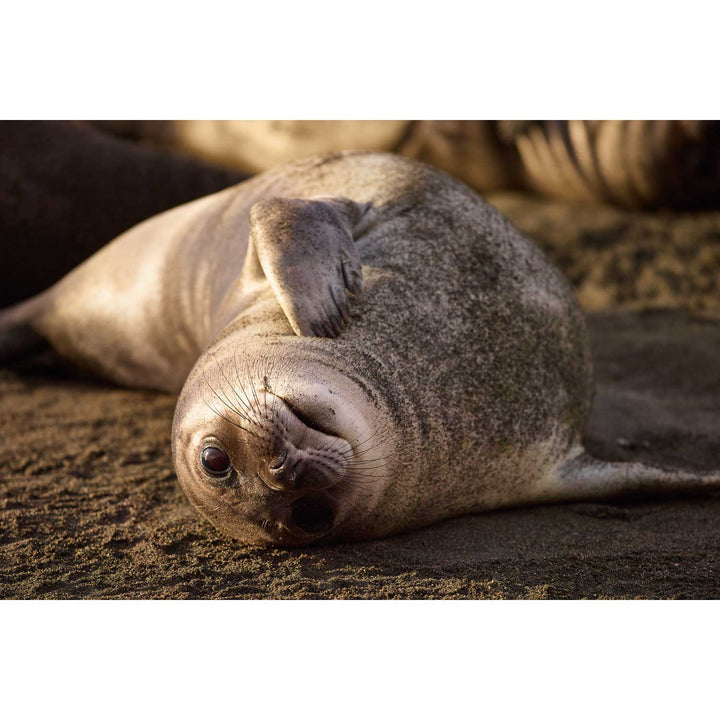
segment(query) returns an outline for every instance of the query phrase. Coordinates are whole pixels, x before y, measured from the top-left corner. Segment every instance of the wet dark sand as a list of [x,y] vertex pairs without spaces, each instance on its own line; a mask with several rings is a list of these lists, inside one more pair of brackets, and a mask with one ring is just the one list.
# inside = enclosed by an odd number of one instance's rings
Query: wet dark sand
[[[0,372],[0,598],[720,598],[720,495],[626,504],[581,504],[516,509],[448,521],[417,532],[373,542],[291,551],[250,549],[222,536],[196,515],[178,487],[171,465],[169,434],[174,402],[172,397],[84,382],[43,366]],[[597,369],[598,393],[587,435],[587,447],[601,458],[634,459],[701,469],[720,467],[720,324],[678,311],[597,314],[589,318]]]

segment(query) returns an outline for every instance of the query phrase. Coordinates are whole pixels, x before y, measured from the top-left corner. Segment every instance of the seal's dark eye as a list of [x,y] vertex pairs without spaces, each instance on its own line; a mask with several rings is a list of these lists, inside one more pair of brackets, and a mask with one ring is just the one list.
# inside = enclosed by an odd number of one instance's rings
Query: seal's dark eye
[[212,475],[219,476],[226,475],[231,466],[229,457],[224,451],[217,447],[211,446],[205,448],[201,454],[201,461],[205,470]]

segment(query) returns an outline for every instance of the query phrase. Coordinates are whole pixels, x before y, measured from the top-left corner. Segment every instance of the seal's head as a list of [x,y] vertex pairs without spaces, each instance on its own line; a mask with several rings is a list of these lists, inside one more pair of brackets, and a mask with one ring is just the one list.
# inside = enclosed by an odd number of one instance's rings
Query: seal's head
[[173,457],[180,484],[197,509],[221,531],[252,544],[301,545],[331,538],[339,539],[369,513],[382,495],[391,449],[383,435],[382,422],[377,423],[377,410],[362,387],[326,364],[307,359],[260,361],[220,349],[204,354],[188,378],[179,399],[173,427]]

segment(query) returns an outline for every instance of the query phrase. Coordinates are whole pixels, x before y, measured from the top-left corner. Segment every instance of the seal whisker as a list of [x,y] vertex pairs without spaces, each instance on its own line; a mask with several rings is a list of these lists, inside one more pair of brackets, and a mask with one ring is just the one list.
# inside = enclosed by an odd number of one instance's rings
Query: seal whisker
[[343,455],[342,450],[336,450],[337,446],[343,442],[345,442],[343,438],[335,437],[330,445],[326,449],[328,453],[332,453],[336,452],[341,455]]
[[[261,436],[254,433],[250,430],[242,425],[236,422],[232,421],[224,415],[219,415],[224,419],[231,424],[243,430],[249,434],[261,439]],[[211,389],[219,401],[229,409],[239,415],[244,419],[246,419],[242,414],[238,413],[235,409],[230,406],[211,388]]]
[[[332,488],[325,488],[321,491],[332,501],[336,503],[340,502],[342,499],[342,492],[338,493],[332,492],[330,491],[336,490],[340,490],[340,482]],[[370,496],[371,492],[368,488],[353,487],[353,491],[361,495]]]
[[379,441],[373,445],[366,448],[358,452],[357,450],[357,446],[352,446],[346,452],[352,453],[353,457],[362,457],[366,455],[381,446],[382,446],[382,441]]
[[361,479],[374,480],[378,478],[383,478],[388,476],[388,473],[372,472],[366,472],[368,473],[358,472],[351,469],[346,473],[346,477],[351,477],[355,479]]
[[377,429],[374,429],[368,436],[368,437],[361,441],[356,442],[354,446],[355,448],[359,448],[360,447],[374,438],[377,434]]
[[[227,417],[216,409],[204,400],[203,399],[204,404],[217,416],[226,422],[235,427],[247,433],[252,436],[260,438],[249,430],[240,424],[235,422]],[[245,438],[237,438],[247,445],[250,445]]]
[[368,475],[360,475],[353,473],[345,475],[345,479],[360,483],[365,482],[372,482],[390,477],[386,474]]
[[240,379],[237,361],[237,350],[235,350],[234,361],[237,384],[244,396],[244,400],[238,396],[240,401],[248,414],[252,416],[254,412],[253,404],[247,393],[245,387]]
[[[245,407],[242,399],[238,393],[236,387],[230,380],[220,365],[218,364],[221,373],[227,384],[231,389],[233,393],[246,411],[250,416],[251,414],[249,409]],[[247,420],[256,424],[252,418],[253,417],[248,417]],[[235,354],[235,363],[237,368],[236,355],[236,351]],[[238,385],[242,386],[238,377]]]
[[335,487],[339,489],[342,488],[349,488],[353,492],[355,492],[369,496],[371,496],[374,491],[373,487],[357,483],[350,482],[345,480],[339,480]]
[[377,468],[359,468],[348,467],[348,472],[357,477],[378,477],[379,473],[378,474],[377,470],[382,470],[385,466]]
[[[218,400],[230,410],[233,410],[235,413],[234,409],[227,404],[210,386],[210,389]],[[215,408],[210,406],[207,401],[203,397],[203,401],[207,407],[210,407],[215,413],[221,417],[225,418],[225,416],[220,414]],[[237,425],[237,422],[232,424]],[[240,424],[238,427],[242,427]]]
[[209,382],[204,372],[203,373],[203,377],[208,387],[218,400],[224,404],[227,408],[247,421],[251,422],[249,418],[241,412],[230,403],[229,404],[229,399],[224,400],[215,390]]
[[[236,375],[237,384],[248,399],[239,376],[239,372],[237,360],[237,349],[235,349],[233,357],[234,361],[235,377]],[[251,414],[252,410],[250,405],[246,403],[235,390],[237,396],[239,401],[247,412]]]
[[381,446],[383,444],[379,442],[359,452],[356,452],[355,448],[351,446],[350,450],[345,452],[352,452],[353,456],[359,458],[364,456]]
[[256,391],[251,373],[248,367],[248,383],[256,404],[256,408],[259,413],[259,399]]
[[365,474],[352,472],[346,474],[346,477],[354,480],[361,481],[374,481],[378,479],[382,479],[388,477],[388,475],[380,473],[378,474]]
[[[232,388],[232,384],[228,380],[226,375],[215,354],[213,354],[212,357],[215,363],[220,374],[223,378],[226,384]],[[232,408],[234,412],[239,412],[235,409],[234,405],[230,399],[222,386],[220,388],[221,392],[222,390],[223,395]]]
[[387,456],[381,456],[374,458],[369,458],[362,460],[358,460],[354,458],[351,458],[348,463],[350,466],[363,468],[366,469],[374,467],[382,467],[386,465],[386,460],[390,457],[386,455]]
[[323,458],[316,455],[310,455],[310,459],[313,467],[318,466],[326,468],[331,474],[337,473],[340,469],[337,464],[332,464],[328,462]]
[[359,460],[351,457],[345,459],[348,467],[364,471],[367,471],[376,469],[380,469],[387,466],[389,458],[389,456],[382,456],[375,458],[368,458]]

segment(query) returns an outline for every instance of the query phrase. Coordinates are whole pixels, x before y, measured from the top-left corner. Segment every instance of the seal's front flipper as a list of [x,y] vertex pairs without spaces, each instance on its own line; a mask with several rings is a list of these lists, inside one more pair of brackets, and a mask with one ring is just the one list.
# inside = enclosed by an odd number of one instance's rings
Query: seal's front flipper
[[349,316],[348,292],[356,296],[362,291],[362,269],[355,243],[355,233],[361,219],[370,206],[358,204],[343,198],[318,198],[312,199],[273,198],[257,202],[250,212],[250,243],[243,275],[249,279],[261,272],[268,280],[296,335],[337,337]]
[[541,492],[537,500],[567,502],[594,500],[635,499],[674,495],[697,494],[720,490],[720,472],[685,471],[678,469],[664,469],[635,462],[606,462],[592,457],[580,449],[559,468],[554,482],[549,483]]

